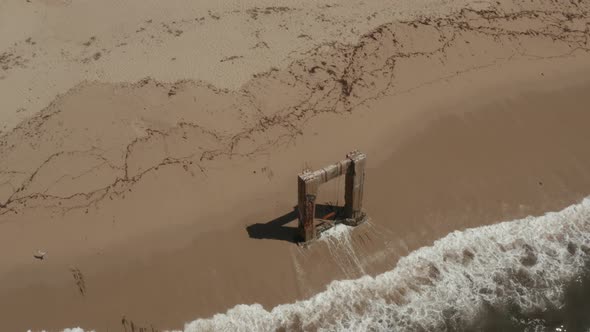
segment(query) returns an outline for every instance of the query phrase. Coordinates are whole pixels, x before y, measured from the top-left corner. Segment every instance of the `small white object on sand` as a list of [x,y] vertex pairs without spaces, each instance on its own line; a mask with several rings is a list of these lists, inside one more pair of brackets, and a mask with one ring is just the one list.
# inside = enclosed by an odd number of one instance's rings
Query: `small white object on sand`
[[46,252],[45,252],[38,250],[36,254],[34,254],[34,258],[41,260],[43,260],[45,255],[46,255]]

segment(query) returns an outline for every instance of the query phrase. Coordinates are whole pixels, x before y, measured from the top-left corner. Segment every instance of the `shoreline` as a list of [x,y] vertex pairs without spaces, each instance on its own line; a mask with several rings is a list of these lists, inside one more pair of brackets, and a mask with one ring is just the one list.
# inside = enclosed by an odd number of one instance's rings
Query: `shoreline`
[[[229,330],[244,331],[254,326],[258,331],[297,330],[398,330],[405,331],[428,330],[479,331],[519,331],[543,328],[582,330],[590,326],[590,322],[585,316],[587,304],[583,295],[590,291],[588,283],[590,212],[590,197],[556,212],[452,232],[429,246],[423,247],[400,259],[396,267],[374,277],[368,275],[352,280],[333,281],[321,292],[305,300],[282,304],[266,310],[259,304],[237,305],[226,312],[185,324],[184,332]],[[354,252],[363,244],[352,239],[353,228],[338,226],[325,234],[326,238],[318,241],[334,244],[333,250],[347,250]]]

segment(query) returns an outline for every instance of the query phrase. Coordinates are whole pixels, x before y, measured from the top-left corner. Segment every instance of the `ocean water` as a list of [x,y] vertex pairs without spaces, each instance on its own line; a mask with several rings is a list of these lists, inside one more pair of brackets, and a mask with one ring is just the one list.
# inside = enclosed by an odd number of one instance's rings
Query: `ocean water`
[[[258,304],[238,305],[226,312],[204,319],[198,319],[185,325],[184,332],[209,331],[477,331],[590,331],[590,197],[559,212],[450,233],[430,246],[419,249],[399,260],[394,269],[373,277],[367,276],[358,279],[332,282],[326,290],[306,300],[277,306],[268,311]],[[325,236],[324,241],[345,243],[350,229],[343,225],[337,227]]]
[[[430,246],[422,248],[401,259],[394,269],[374,277],[367,276],[354,280],[332,282],[326,290],[306,300],[278,306],[269,311],[258,305],[238,305],[224,313],[205,319],[199,319],[185,325],[185,331],[263,331],[294,330],[343,331],[584,331],[590,327],[590,272],[590,197],[559,212],[450,233]],[[346,237],[346,230],[341,228],[328,235],[328,241],[334,241],[334,237]]]

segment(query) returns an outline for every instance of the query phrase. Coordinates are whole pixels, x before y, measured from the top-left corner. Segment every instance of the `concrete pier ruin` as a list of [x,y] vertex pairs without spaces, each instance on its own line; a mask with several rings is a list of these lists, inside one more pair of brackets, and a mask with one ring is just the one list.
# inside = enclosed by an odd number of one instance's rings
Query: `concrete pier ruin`
[[[366,155],[358,151],[354,151],[347,154],[346,159],[318,170],[314,171],[306,171],[298,176],[298,193],[299,227],[300,235],[304,242],[307,242],[317,238],[321,232],[326,230],[339,223],[355,226],[365,220],[365,214],[362,210],[362,205],[365,173]],[[324,220],[315,218],[316,202],[317,195],[320,185],[329,181],[345,174],[345,203],[342,216],[336,220]]]

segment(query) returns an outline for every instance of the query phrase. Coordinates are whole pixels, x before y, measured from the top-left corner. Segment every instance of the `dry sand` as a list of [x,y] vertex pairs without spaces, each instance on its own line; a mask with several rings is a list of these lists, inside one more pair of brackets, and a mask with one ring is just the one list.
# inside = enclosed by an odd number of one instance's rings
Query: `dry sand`
[[[54,329],[77,326],[99,330],[120,329],[123,316],[138,326],[180,329],[186,321],[223,311],[237,304],[258,302],[267,307],[312,296],[333,280],[378,273],[394,267],[397,258],[452,231],[562,208],[590,194],[590,112],[590,16],[588,2],[503,3],[486,10],[452,10],[466,4],[420,6],[439,12],[439,17],[414,17],[414,8],[403,10],[365,5],[365,11],[377,10],[378,24],[351,10],[352,1],[324,9],[301,4],[298,12],[253,13],[247,5],[171,5],[164,10],[154,3],[138,10],[131,3],[117,7],[114,24],[103,17],[113,11],[106,3],[98,9],[88,2],[35,1],[29,3],[4,2],[1,15],[13,10],[11,29],[17,26],[16,13],[32,21],[46,16],[49,28],[20,33],[19,40],[37,32],[53,56],[19,65],[12,63],[0,81],[7,131],[0,139],[0,310],[6,314],[0,322],[1,330]],[[291,219],[296,196],[295,175],[305,167],[317,168],[338,160],[354,148],[368,153],[365,207],[372,221],[355,230],[352,242],[362,260],[348,265],[346,257],[321,243],[304,250],[290,241],[294,224],[279,225]],[[157,35],[166,42],[151,44],[127,33],[150,19],[157,21]],[[202,11],[207,17],[201,28],[220,32],[219,19],[231,23],[224,43],[194,27],[193,11]],[[335,180],[323,187],[319,201],[342,203],[342,184]],[[250,33],[263,27],[266,42],[274,38],[277,44],[264,51],[247,51],[254,40]],[[29,115],[50,102],[43,110],[12,128],[20,118],[11,111],[24,99],[40,96],[21,113]],[[161,23],[172,20],[183,26],[163,31]],[[96,60],[85,59],[103,48],[112,51]],[[37,249],[49,252],[42,262],[31,257]],[[133,57],[111,48],[125,42]],[[1,29],[2,42],[9,45],[15,37]],[[337,17],[320,24],[310,14]],[[93,24],[101,28],[100,38],[90,39]],[[282,24],[291,24],[284,36],[277,32]],[[76,56],[59,58],[60,48]],[[243,54],[244,58],[225,61],[219,59]],[[165,60],[177,53],[181,55],[169,65]],[[259,22],[265,14],[275,25]],[[9,50],[23,50],[24,44],[18,43]],[[311,39],[296,38],[303,30]],[[172,82],[178,77],[197,79]],[[157,79],[138,79],[149,74]],[[38,85],[29,85],[38,76]]]
[[322,0],[318,1],[256,0],[241,1],[131,0],[74,1],[70,0],[4,0],[0,5],[0,96],[2,100],[0,132],[10,130],[22,120],[34,114],[49,104],[57,94],[65,93],[83,80],[115,82],[136,81],[148,76],[165,81],[190,79],[208,82],[219,88],[237,89],[256,73],[268,70],[273,67],[284,67],[319,43],[355,43],[360,35],[381,24],[422,14],[444,15],[461,7],[484,8],[487,2],[413,0],[396,1],[395,6],[388,2],[351,0],[336,1]]

